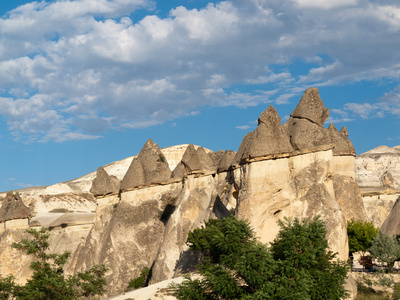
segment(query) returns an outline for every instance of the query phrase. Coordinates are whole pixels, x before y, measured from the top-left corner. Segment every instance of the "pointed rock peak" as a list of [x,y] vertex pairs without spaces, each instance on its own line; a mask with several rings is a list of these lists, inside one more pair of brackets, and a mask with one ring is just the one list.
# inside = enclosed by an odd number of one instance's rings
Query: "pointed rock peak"
[[214,166],[214,164],[210,156],[205,150],[203,147],[198,147],[197,151],[196,152],[201,164],[203,172],[204,171],[216,171],[216,166]]
[[97,170],[96,174],[96,178],[92,181],[92,186],[90,190],[90,192],[96,196],[99,196],[113,193],[117,193],[119,192],[120,184],[119,180],[114,176],[109,176],[109,175],[101,165]]
[[122,191],[124,191],[132,189],[137,187],[142,186],[145,184],[145,177],[142,164],[136,156],[132,161],[122,181],[120,187]]
[[196,152],[196,151],[193,144],[189,144],[186,149],[182,157],[182,161],[185,161],[191,158]]
[[355,150],[351,142],[348,138],[347,129],[343,130],[343,129],[339,132],[333,123],[331,123],[328,128],[329,133],[330,135],[330,139],[333,141],[334,145],[333,151],[333,155],[338,156],[348,155],[355,156]]
[[347,138],[348,136],[348,131],[346,127],[344,125],[340,131],[341,134]]
[[322,127],[325,122],[329,116],[329,108],[325,108],[323,103],[320,97],[319,92],[317,88],[310,88],[305,91],[299,103],[295,109],[290,116],[294,118],[306,119],[312,122],[317,124]]
[[281,123],[281,119],[278,114],[275,108],[271,105],[265,110],[265,111],[261,113],[260,117],[258,119],[258,125],[260,125],[262,123],[268,126],[269,124],[280,125]]
[[195,149],[193,144],[190,144],[183,155],[181,162],[185,167],[185,174],[199,173],[203,173],[203,168],[202,163],[200,160],[198,153]]
[[220,161],[218,165],[217,172],[219,173],[228,171],[235,157],[236,153],[235,151],[231,150],[226,150]]
[[18,192],[14,195],[12,192],[8,192],[5,199],[4,200],[1,208],[0,209],[0,222],[2,222],[14,219],[30,219],[32,215],[31,214],[30,210],[28,208],[23,202]]

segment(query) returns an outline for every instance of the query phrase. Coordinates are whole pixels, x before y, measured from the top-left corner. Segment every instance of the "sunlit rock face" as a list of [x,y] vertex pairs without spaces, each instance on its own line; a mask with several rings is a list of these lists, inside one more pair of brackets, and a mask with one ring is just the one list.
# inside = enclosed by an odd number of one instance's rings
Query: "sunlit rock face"
[[356,166],[357,182],[359,186],[368,217],[376,226],[381,227],[390,213],[396,201],[400,196],[400,146],[392,147],[380,146],[356,156]]
[[[63,249],[62,240],[67,241],[72,249],[73,256],[68,266],[69,273],[86,270],[96,264],[106,263],[110,269],[107,275],[108,295],[120,293],[126,288],[130,280],[139,276],[143,266],[153,269],[150,284],[173,278],[192,270],[199,258],[189,251],[186,242],[189,232],[211,218],[222,218],[234,213],[241,219],[247,219],[262,242],[267,243],[273,241],[279,229],[277,222],[285,217],[311,218],[319,215],[326,225],[328,242],[332,250],[339,253],[338,258],[345,260],[348,254],[346,220],[353,218],[366,221],[364,205],[355,180],[355,152],[345,128],[339,131],[332,124],[328,127],[323,126],[329,115],[329,109],[325,108],[316,88],[307,90],[286,123],[282,125],[279,115],[271,105],[259,117],[257,129],[244,137],[237,153],[229,150],[216,152],[190,144],[161,149],[152,140],[148,140],[138,155],[100,168],[95,172],[59,186],[58,192],[67,187],[80,193],[91,190],[94,204],[79,213],[70,207],[75,215],[61,215],[60,219],[36,218],[63,238],[51,237],[56,245],[52,251]],[[59,203],[64,203],[57,194],[52,194]],[[42,206],[36,202],[35,208]]]

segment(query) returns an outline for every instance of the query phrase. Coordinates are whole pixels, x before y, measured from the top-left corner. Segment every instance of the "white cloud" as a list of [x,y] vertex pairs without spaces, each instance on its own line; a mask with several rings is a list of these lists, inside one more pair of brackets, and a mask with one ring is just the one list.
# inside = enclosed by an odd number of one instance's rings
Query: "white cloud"
[[[150,126],[200,111],[203,106],[222,106],[233,105],[241,107],[255,106],[261,103],[286,103],[310,86],[325,86],[365,80],[398,79],[400,75],[399,53],[400,43],[398,38],[400,9],[398,2],[389,1],[384,4],[375,1],[337,0],[328,1],[308,0],[279,1],[275,0],[247,0],[223,1],[198,9],[190,10],[182,6],[172,9],[168,17],[162,18],[153,14],[156,4],[145,0],[64,0],[58,1],[29,3],[10,12],[0,20],[0,100],[0,113],[6,120],[9,128],[16,139],[27,141],[64,141],[74,139],[96,139],[108,128],[140,128]],[[397,104],[399,92],[394,91],[381,99],[378,104],[348,104],[342,109],[349,114],[334,119],[351,120],[356,115],[365,118],[388,113],[400,113],[400,108]],[[298,75],[290,72],[290,64],[298,59],[309,65],[306,74]],[[141,8],[148,9],[148,15],[137,22],[129,17],[132,12]],[[395,103],[389,103],[389,99],[396,99]]]
[[247,130],[251,127],[248,125],[243,125],[241,126],[236,126],[235,128],[242,130]]
[[298,4],[301,7],[310,8],[329,9],[339,7],[347,6],[351,6],[357,4],[357,0],[295,0]]

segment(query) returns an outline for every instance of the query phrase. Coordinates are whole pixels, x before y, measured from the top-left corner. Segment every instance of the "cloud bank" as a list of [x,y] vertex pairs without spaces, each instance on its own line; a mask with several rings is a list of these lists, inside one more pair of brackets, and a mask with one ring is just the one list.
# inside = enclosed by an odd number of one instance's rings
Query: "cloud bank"
[[[189,10],[181,6],[172,9],[165,19],[156,15],[157,4],[147,0],[65,0],[46,2],[33,2],[14,9],[0,19],[0,112],[16,139],[30,142],[63,141],[99,138],[106,130],[147,127],[197,112],[202,106],[229,106],[247,107],[269,102],[285,103],[311,85],[327,86],[361,81],[398,80],[400,73],[400,42],[398,38],[400,27],[400,5],[397,1],[337,0],[333,1],[315,0],[236,0],[211,3],[204,8]],[[400,87],[382,96],[377,103],[367,104],[349,103],[336,112],[344,119],[351,120],[351,113],[365,118],[388,113],[400,115]],[[300,61],[308,68],[306,73],[298,74],[290,68],[296,61]],[[137,10],[146,11],[146,16],[137,21]]]

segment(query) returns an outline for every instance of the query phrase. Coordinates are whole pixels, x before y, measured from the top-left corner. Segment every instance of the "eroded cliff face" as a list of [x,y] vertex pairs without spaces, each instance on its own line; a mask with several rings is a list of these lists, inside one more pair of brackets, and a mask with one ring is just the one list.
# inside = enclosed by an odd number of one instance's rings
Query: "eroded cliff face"
[[377,227],[381,227],[389,215],[395,203],[400,196],[400,146],[391,148],[386,146],[380,146],[357,156],[356,161],[357,182],[359,186],[368,217]]
[[[75,224],[86,228],[86,232],[69,240],[76,249],[68,269],[72,273],[88,269],[95,264],[106,263],[110,268],[107,277],[109,295],[123,292],[130,280],[137,277],[144,266],[152,269],[151,284],[175,277],[192,270],[199,257],[187,250],[186,242],[188,232],[201,225],[210,218],[222,218],[234,212],[239,218],[249,220],[261,241],[267,243],[274,239],[279,229],[276,221],[286,217],[313,217],[319,215],[325,221],[328,232],[327,237],[332,250],[339,253],[339,259],[347,259],[348,250],[346,228],[346,220],[352,218],[367,220],[360,193],[355,180],[354,166],[355,152],[345,128],[339,131],[333,126],[322,127],[330,113],[320,99],[318,89],[308,89],[287,122],[283,125],[275,109],[271,107],[261,114],[257,129],[245,136],[237,153],[230,151],[213,152],[193,145],[176,146],[177,151],[161,149],[150,139],[140,153],[124,165],[125,173],[115,166],[101,168],[90,176],[92,183],[89,187],[87,179],[75,181],[81,192],[90,190],[96,198],[95,216],[89,231],[87,224]],[[68,240],[68,227],[59,226],[55,220],[54,230],[60,230],[58,234]],[[62,245],[61,239],[54,237],[60,250]]]

